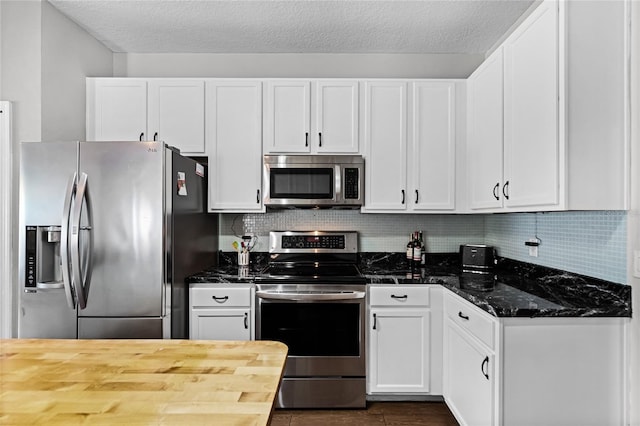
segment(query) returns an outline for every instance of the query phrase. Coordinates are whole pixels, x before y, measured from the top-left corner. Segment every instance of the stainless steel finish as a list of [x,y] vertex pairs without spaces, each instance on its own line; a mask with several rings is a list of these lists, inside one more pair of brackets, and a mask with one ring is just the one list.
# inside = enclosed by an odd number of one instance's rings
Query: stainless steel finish
[[[217,250],[217,216],[206,214],[206,176],[196,176],[196,163],[160,142],[66,142],[62,143],[23,143],[21,159],[20,304],[19,337],[112,338],[187,338],[187,307],[185,277],[216,263]],[[26,227],[60,227],[61,288],[55,289],[57,282],[46,282],[42,285],[26,284]],[[189,195],[179,197],[176,190],[177,172],[185,173]],[[86,308],[78,311],[67,306],[82,306],[86,298]],[[45,245],[49,238],[44,232]]]
[[92,189],[95,196],[93,200],[94,238],[94,263],[91,286],[91,297],[84,310],[79,311],[79,316],[90,317],[142,317],[149,316],[160,317],[162,313],[162,289],[164,265],[164,202],[163,186],[164,178],[164,149],[162,143],[150,142],[138,142],[134,144],[114,142],[80,142],[80,172],[90,176]]
[[80,317],[78,320],[78,338],[85,339],[128,338],[133,339],[150,338],[163,339],[163,322],[161,317],[123,318],[102,318]]
[[[18,314],[18,337],[23,338],[49,337],[54,338],[77,338],[76,313],[72,297],[70,307],[68,297],[73,295],[70,287],[57,288],[25,287],[26,275],[26,257],[25,252],[27,227],[38,227],[38,251],[42,244],[47,244],[47,231],[51,226],[60,227],[60,258],[66,257],[66,253],[62,248],[66,245],[63,214],[67,205],[65,201],[68,184],[77,168],[77,143],[46,142],[48,143],[21,143],[20,163],[19,224],[18,233],[19,237],[19,284],[17,295],[19,305]],[[65,269],[62,264],[60,276],[65,281]],[[45,230],[45,239],[40,239],[40,229]],[[40,283],[45,281],[36,277]]]
[[301,291],[280,291],[267,290],[255,292],[257,297],[263,299],[279,300],[302,301],[334,301],[360,299],[364,299],[366,293],[357,291],[307,291],[309,292]]
[[[269,234],[269,253],[334,253],[358,254],[358,235],[356,231],[271,231]],[[307,249],[287,248],[282,248],[282,236],[308,236],[306,235],[323,236],[334,236],[343,235],[345,238],[345,249],[325,249],[321,248],[311,250]]]
[[[358,208],[364,204],[364,160],[362,156],[355,155],[266,155],[263,158],[263,178],[264,188],[263,203],[270,207],[335,207]],[[334,170],[333,195],[332,199],[290,198],[275,198],[271,196],[271,169],[286,169],[288,168],[298,168],[313,169],[330,168]],[[344,171],[346,167],[358,169],[358,199],[345,198],[343,189],[344,185]]]
[[279,390],[276,402],[276,407],[283,408],[364,408],[366,404],[366,378],[283,378]]
[[69,252],[69,223],[71,219],[71,205],[73,197],[75,193],[75,184],[77,173],[74,172],[70,178],[66,189],[61,228],[61,264],[63,279],[63,284],[67,301],[67,305],[72,309],[75,309],[75,293],[72,287],[71,278]]
[[[85,309],[87,304],[87,300],[91,275],[92,238],[90,236],[92,221],[91,199],[89,194],[88,185],[88,176],[83,172],[77,185],[75,203],[72,212],[71,225],[71,260],[72,278],[76,294],[79,309]],[[85,203],[88,217],[88,225],[83,226],[81,222],[81,216]],[[89,234],[89,240],[88,249],[80,237],[82,230]],[[81,248],[83,249],[82,263],[80,254]],[[82,248],[79,246],[83,244]]]

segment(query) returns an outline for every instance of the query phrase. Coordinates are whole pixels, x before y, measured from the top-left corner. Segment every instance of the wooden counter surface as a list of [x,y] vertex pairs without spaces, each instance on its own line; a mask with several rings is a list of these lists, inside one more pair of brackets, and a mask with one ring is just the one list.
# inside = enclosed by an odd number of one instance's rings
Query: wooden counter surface
[[63,425],[91,424],[154,425],[267,425],[286,360],[287,347],[279,342],[261,341],[133,340],[0,339],[0,425],[30,424]]

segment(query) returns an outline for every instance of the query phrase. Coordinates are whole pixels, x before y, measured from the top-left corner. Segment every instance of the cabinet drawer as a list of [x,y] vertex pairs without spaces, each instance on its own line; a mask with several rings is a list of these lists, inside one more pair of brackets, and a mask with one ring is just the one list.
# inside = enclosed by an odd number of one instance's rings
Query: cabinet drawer
[[377,286],[369,286],[370,296],[370,306],[429,306],[429,288],[426,286],[391,286],[387,287]]
[[495,340],[496,321],[492,319],[489,315],[479,311],[478,308],[452,294],[447,294],[445,298],[445,311],[447,318],[469,332],[485,344],[491,349],[493,349]]
[[192,287],[190,290],[190,303],[192,307],[222,307],[241,306],[246,307],[251,305],[251,290],[248,288],[210,288]]

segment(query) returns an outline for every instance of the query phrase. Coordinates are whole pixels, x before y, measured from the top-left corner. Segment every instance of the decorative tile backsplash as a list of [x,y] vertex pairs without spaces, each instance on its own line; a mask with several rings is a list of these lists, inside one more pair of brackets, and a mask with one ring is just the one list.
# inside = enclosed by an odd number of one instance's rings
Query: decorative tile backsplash
[[252,232],[259,237],[256,250],[267,251],[269,230],[338,230],[359,231],[359,250],[365,252],[404,252],[411,232],[423,230],[428,252],[457,252],[460,244],[471,243],[482,243],[484,239],[484,217],[480,215],[411,215],[389,214],[363,214],[356,210],[280,210],[262,214],[229,214],[221,215],[220,234],[221,250],[231,249],[231,244],[240,234]]
[[[359,249],[364,252],[404,252],[411,231],[424,230],[428,253],[457,252],[461,243],[482,243],[495,246],[500,256],[568,271],[620,283],[626,283],[626,212],[607,211],[491,214],[483,215],[445,215],[362,214],[356,210],[282,210],[261,214],[222,214],[220,222],[220,250],[231,250],[231,244],[238,236],[251,232],[258,236],[257,251],[268,251],[268,235],[270,230],[350,230],[359,232]],[[529,256],[525,241],[537,234],[542,242],[539,248],[538,258]]]
[[[573,212],[523,213],[486,215],[485,224],[485,243],[497,247],[499,256],[559,269],[620,283],[626,283],[626,223],[627,215],[625,211],[577,211]],[[538,257],[529,256],[528,247],[523,244],[528,239],[536,236],[542,241],[538,249]]]

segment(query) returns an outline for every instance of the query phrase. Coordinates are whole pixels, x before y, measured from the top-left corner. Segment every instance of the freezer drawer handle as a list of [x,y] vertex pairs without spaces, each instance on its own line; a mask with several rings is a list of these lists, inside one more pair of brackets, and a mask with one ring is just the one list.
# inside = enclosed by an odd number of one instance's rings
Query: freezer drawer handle
[[212,296],[212,299],[219,303],[225,303],[229,298],[229,296],[220,297],[214,296]]

